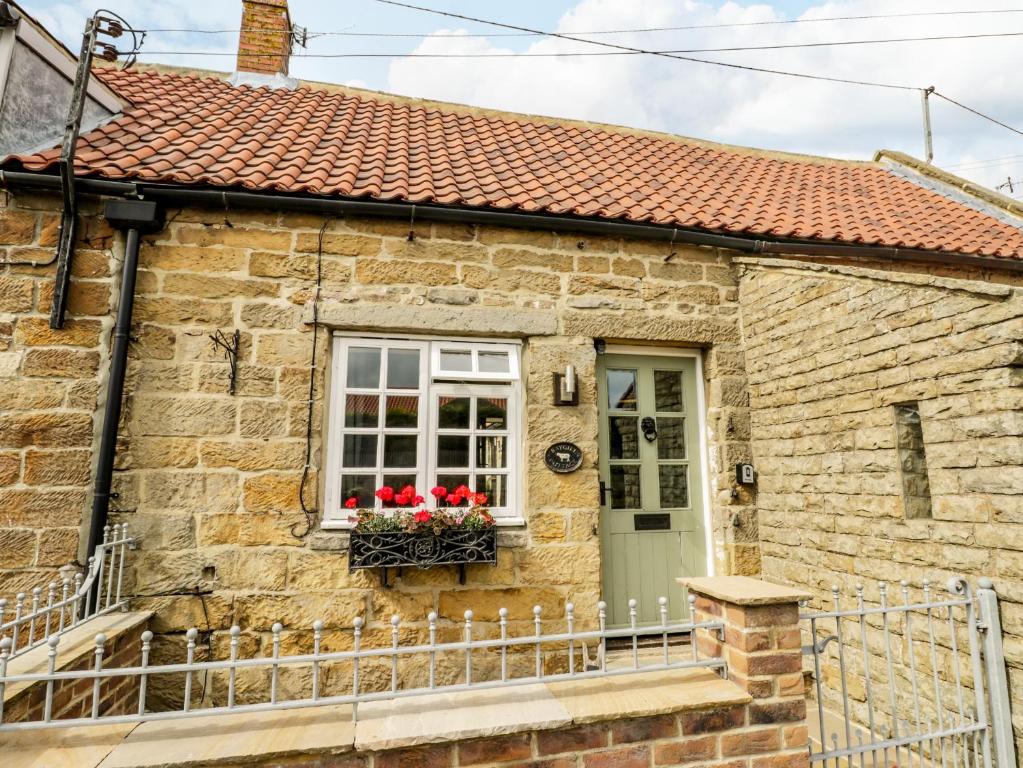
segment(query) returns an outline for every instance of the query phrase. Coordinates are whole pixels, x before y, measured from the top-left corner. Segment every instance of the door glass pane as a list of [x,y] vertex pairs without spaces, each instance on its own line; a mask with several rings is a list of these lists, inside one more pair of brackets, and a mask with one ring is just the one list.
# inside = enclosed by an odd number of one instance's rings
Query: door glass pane
[[383,466],[391,468],[417,467],[417,435],[408,435],[386,434],[384,438],[384,457]]
[[359,507],[371,508],[374,504],[375,476],[369,475],[343,474],[341,480],[341,500],[342,504],[348,499],[353,497],[357,498]]
[[469,435],[439,435],[437,439],[438,450],[437,465],[444,467],[469,467]]
[[377,435],[349,434],[344,436],[343,445],[343,467],[376,467]]
[[638,421],[637,417],[609,417],[610,459],[637,459],[639,455],[639,442]]
[[478,354],[478,360],[479,372],[484,373],[510,373],[510,368],[509,357],[507,352],[488,352],[480,351]]
[[345,427],[374,428],[378,426],[379,395],[346,395]]
[[380,380],[381,349],[377,348],[371,348],[353,347],[348,350],[347,373],[347,386],[357,388],[378,388]]
[[627,466],[614,466],[610,467],[611,489],[611,509],[642,509],[640,486],[640,468],[636,464]]
[[442,371],[472,372],[472,363],[471,352],[467,350],[448,350],[442,349],[440,352],[440,367]]
[[438,401],[438,426],[442,429],[469,429],[470,398],[466,397],[439,396]]
[[502,436],[478,436],[477,441],[477,459],[476,466],[480,468],[502,468],[507,467],[506,438]]
[[387,387],[391,389],[417,389],[419,385],[419,349],[388,349]]
[[684,418],[660,417],[657,421],[657,442],[658,458],[666,460],[679,459],[685,459],[685,453]]
[[[462,485],[469,486],[469,478],[468,474],[438,474],[436,478],[436,485],[443,487],[450,493],[456,488]],[[439,506],[445,506],[443,500],[436,505]],[[471,490],[477,490],[471,487]]]
[[489,430],[487,429],[502,430],[507,429],[507,398],[487,397],[478,397],[476,401],[477,415],[477,429]]
[[477,475],[477,487],[472,490],[483,493],[487,496],[487,507],[503,507],[507,505],[507,487],[509,480],[508,475],[502,475],[493,474],[489,475]]
[[383,485],[392,487],[397,492],[407,486],[415,486],[417,477],[413,474],[385,474],[383,477]]
[[661,464],[659,468],[660,504],[661,508],[684,508],[689,506],[687,471],[687,465]]
[[636,370],[607,370],[608,407],[612,409],[627,410],[636,410]]
[[414,395],[399,395],[397,396],[388,396],[386,400],[386,407],[385,426],[392,428],[415,428],[418,424],[418,415],[419,397]]
[[676,412],[684,410],[683,400],[682,371],[654,371],[655,407],[658,412],[672,411]]

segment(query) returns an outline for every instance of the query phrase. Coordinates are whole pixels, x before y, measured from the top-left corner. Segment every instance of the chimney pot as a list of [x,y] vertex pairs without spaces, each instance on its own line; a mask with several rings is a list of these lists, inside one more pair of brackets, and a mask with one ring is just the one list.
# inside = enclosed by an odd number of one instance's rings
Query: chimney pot
[[243,0],[241,28],[237,57],[237,71],[271,76],[288,74],[289,60],[292,49],[292,27],[287,0]]

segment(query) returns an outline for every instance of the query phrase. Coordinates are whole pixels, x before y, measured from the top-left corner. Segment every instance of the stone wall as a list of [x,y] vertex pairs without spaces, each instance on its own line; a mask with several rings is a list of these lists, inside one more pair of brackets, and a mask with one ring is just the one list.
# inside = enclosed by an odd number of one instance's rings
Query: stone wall
[[114,235],[101,218],[87,217],[80,229],[69,297],[69,318],[63,330],[50,330],[49,321],[55,266],[38,266],[54,259],[59,221],[55,200],[25,196],[0,209],[0,595],[6,597],[46,583],[59,567],[77,559],[80,522],[88,506],[98,397],[112,320],[111,315],[111,248]]
[[[817,594],[816,604],[831,605],[830,585],[839,584],[842,595],[853,595],[856,583],[864,582],[867,604],[878,604],[878,581],[892,582],[893,601],[902,601],[898,580],[906,579],[917,598],[926,578],[940,591],[950,575],[991,576],[1000,595],[1006,655],[1013,691],[1023,690],[1023,291],[1018,276],[958,273],[963,279],[949,279],[950,268],[895,273],[875,268],[789,264],[782,266],[742,259],[740,293],[752,412],[753,448],[758,474],[758,505],[764,576],[803,586]],[[921,416],[932,516],[907,519],[897,448],[895,405],[916,402]],[[881,653],[883,648],[871,624],[871,651]],[[1016,727],[1023,725],[1023,708],[1016,706]],[[862,685],[852,695],[862,701]]]
[[[751,496],[731,497],[731,464],[749,457],[749,427],[734,271],[723,252],[655,243],[451,224],[414,223],[390,220],[338,219],[254,211],[170,210],[164,231],[144,238],[111,516],[143,538],[127,580],[140,608],[154,609],[157,634],[208,627],[212,644],[227,643],[225,630],[236,622],[251,632],[244,641],[264,651],[274,621],[303,630],[322,617],[333,632],[363,614],[373,623],[397,613],[422,620],[431,609],[450,619],[471,605],[483,625],[494,620],[499,604],[525,616],[536,603],[558,616],[566,598],[589,608],[598,600],[600,564],[598,541],[594,338],[705,348],[716,562],[719,572],[756,572],[760,564]],[[313,421],[312,472],[305,490],[306,508],[317,510],[323,481],[318,477],[330,330],[339,329],[519,337],[524,341],[526,444],[524,528],[501,530],[497,567],[471,567],[464,588],[453,569],[404,573],[394,589],[380,589],[375,572],[348,575],[344,534],[318,531],[318,514],[304,514],[300,500],[312,345],[311,308],[322,225],[322,286]],[[53,333],[46,325],[53,268],[5,268],[3,370],[19,400],[0,404],[0,534],[11,541],[0,552],[30,576],[73,555],[91,481],[89,469],[110,325],[109,307],[123,243],[89,215],[83,224],[87,244],[79,248],[67,330]],[[12,243],[36,244],[35,258],[51,258],[57,200],[18,196],[10,201],[3,238]],[[542,452],[553,439],[573,439],[585,450],[585,465],[573,475],[555,476],[542,467]],[[579,407],[551,409],[551,373],[575,363],[582,387]],[[236,396],[228,393],[229,365],[208,338],[215,329],[242,333]],[[67,538],[58,556],[36,557],[54,530]]]

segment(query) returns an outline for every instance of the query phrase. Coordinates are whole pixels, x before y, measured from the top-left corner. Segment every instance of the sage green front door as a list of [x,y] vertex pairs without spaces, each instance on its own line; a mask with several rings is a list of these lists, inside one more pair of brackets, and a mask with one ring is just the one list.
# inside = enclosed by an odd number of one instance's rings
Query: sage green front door
[[636,599],[639,623],[660,622],[658,598],[668,597],[670,619],[684,619],[688,612],[677,577],[706,575],[707,564],[699,425],[696,361],[694,357],[648,356],[609,353],[598,358],[599,436],[599,467],[601,486],[601,530],[603,598],[608,603],[608,624],[629,624],[629,599]]

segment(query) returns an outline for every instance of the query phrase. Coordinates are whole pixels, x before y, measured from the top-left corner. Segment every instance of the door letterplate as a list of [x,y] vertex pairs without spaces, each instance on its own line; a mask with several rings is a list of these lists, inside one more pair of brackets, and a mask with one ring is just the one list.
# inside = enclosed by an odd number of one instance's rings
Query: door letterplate
[[664,530],[670,530],[671,525],[670,520],[670,514],[666,513],[657,513],[655,514],[638,514],[634,515],[634,530],[639,531]]

